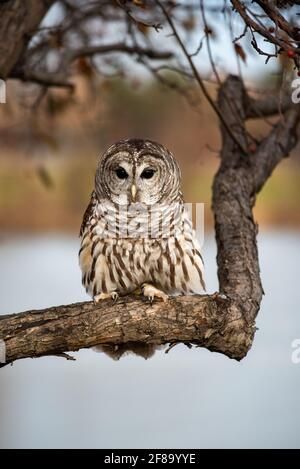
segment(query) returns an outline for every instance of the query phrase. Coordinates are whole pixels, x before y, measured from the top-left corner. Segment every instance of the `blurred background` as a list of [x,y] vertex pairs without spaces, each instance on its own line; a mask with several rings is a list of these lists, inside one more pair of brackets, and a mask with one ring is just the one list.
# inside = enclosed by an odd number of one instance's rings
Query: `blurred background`
[[[299,313],[300,293],[298,285],[300,241],[299,187],[300,181],[300,145],[281,163],[259,195],[255,209],[255,218],[259,226],[259,251],[265,296],[258,319],[258,329],[252,350],[240,364],[221,355],[200,349],[189,350],[183,345],[176,346],[167,355],[160,349],[148,360],[128,354],[116,362],[100,351],[84,350],[74,354],[76,363],[55,357],[20,361],[0,371],[0,448],[83,447],[113,448],[272,447],[300,447],[299,398],[300,366],[292,363],[292,341],[300,336]],[[163,143],[172,151],[182,170],[185,202],[203,202],[205,206],[205,239],[203,249],[209,293],[218,290],[216,256],[211,208],[211,189],[213,177],[218,167],[221,144],[218,121],[202,95],[191,87],[191,96],[196,96],[195,102],[189,102],[175,90],[165,86],[132,62],[126,63],[127,74],[99,78],[87,59],[78,59],[74,71],[75,92],[51,88],[43,95],[35,85],[8,81],[6,103],[0,105],[0,315],[86,300],[77,260],[79,227],[93,187],[96,164],[105,149],[118,139],[132,137],[149,138]],[[277,59],[265,67],[263,57],[249,54],[249,60],[238,65],[254,94],[277,93],[287,64]],[[221,31],[212,46],[222,57],[224,74],[239,71]],[[270,130],[273,119],[248,123],[253,135],[260,137]],[[169,71],[167,76],[178,84],[182,78]],[[45,21],[51,23],[58,13],[52,11]],[[209,91],[216,96],[215,84],[208,82]]]
[[[142,76],[110,79],[94,84],[89,76],[78,75],[76,93],[70,98],[65,91],[50,90],[37,110],[32,111],[31,104],[36,95],[36,89],[28,86],[28,104],[24,103],[25,97],[18,101],[18,85],[12,82],[8,86],[7,103],[0,107],[1,164],[0,169],[0,224],[2,232],[64,232],[77,233],[94,184],[94,175],[97,161],[108,146],[119,139],[131,137],[149,138],[163,143],[171,150],[178,161],[182,171],[185,202],[204,202],[206,207],[206,226],[209,231],[212,227],[211,204],[211,183],[219,162],[219,151],[221,145],[218,120],[203,96],[197,97],[197,106],[193,107],[178,94],[152,79]],[[298,146],[287,159],[280,164],[258,198],[255,212],[258,223],[264,228],[298,228],[300,224],[299,197],[300,156]],[[268,123],[257,120],[249,124],[253,135],[260,137],[269,130],[272,120]],[[267,92],[269,83],[271,87],[276,77],[275,73],[262,78]],[[216,92],[211,84],[211,93]]]

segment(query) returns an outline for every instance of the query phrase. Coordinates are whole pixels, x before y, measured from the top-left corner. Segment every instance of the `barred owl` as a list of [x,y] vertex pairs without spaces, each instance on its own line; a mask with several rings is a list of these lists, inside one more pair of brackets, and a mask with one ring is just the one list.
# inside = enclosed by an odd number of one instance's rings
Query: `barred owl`
[[99,161],[95,177],[95,187],[89,204],[84,215],[80,231],[81,243],[79,254],[79,261],[82,272],[82,281],[87,291],[93,298],[95,302],[108,298],[117,299],[119,295],[123,295],[139,290],[152,302],[155,297],[166,301],[170,295],[201,293],[205,288],[203,273],[203,262],[192,224],[184,205],[180,184],[180,170],[172,155],[164,146],[149,140],[128,139],[116,143],[107,150]]

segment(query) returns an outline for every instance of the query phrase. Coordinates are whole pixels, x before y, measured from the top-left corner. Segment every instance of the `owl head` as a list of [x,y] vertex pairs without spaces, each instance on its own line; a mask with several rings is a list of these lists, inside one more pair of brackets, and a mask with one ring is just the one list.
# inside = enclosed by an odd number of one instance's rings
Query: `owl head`
[[98,200],[109,200],[116,204],[123,205],[134,203],[141,203],[147,205],[152,205],[162,203],[171,203],[181,198],[180,183],[181,176],[179,168],[170,151],[161,144],[149,140],[131,139],[122,140],[109,147],[100,160],[97,169],[95,179],[95,189]]

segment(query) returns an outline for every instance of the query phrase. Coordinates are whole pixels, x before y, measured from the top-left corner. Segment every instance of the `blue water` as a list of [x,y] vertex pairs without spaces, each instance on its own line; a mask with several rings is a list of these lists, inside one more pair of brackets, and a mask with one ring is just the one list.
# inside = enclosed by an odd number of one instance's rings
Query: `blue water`
[[[174,347],[168,355],[158,350],[150,360],[130,355],[114,361],[104,354],[89,349],[74,354],[76,363],[55,357],[22,360],[0,370],[0,448],[7,448],[125,448],[129,447],[176,448],[300,447],[300,366],[292,363],[292,341],[300,337],[299,306],[300,302],[299,269],[300,238],[297,232],[270,232],[259,235],[259,246],[263,283],[266,294],[257,322],[258,328],[253,347],[246,358],[240,363],[204,349],[188,349],[182,345]],[[78,239],[59,235],[55,236],[0,239],[0,315],[87,299],[82,287],[77,262]],[[217,290],[215,255],[216,251],[213,238],[205,240],[204,252],[209,292]]]

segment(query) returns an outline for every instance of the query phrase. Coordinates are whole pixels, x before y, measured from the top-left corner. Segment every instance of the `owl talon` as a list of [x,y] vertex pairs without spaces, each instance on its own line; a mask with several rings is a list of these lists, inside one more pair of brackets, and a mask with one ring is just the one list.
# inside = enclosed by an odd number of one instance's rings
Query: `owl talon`
[[163,292],[152,285],[150,284],[143,284],[142,287],[143,295],[147,297],[150,302],[151,306],[155,298],[159,298],[163,300],[163,302],[166,302],[168,299],[168,295]]
[[119,297],[118,293],[116,292],[112,292],[111,295],[111,297],[113,301],[113,303],[116,303]]
[[94,297],[93,299],[95,306],[98,302],[99,304],[99,301],[107,299],[112,299],[114,303],[117,301],[119,296],[117,292],[113,291],[115,292],[105,293],[103,293],[103,292],[95,296]]

